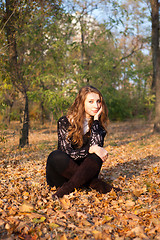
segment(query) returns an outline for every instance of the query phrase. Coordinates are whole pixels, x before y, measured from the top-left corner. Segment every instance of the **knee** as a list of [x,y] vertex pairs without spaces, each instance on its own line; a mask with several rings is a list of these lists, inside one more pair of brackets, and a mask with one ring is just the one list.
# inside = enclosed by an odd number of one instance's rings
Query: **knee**
[[65,153],[60,150],[56,150],[52,152],[51,152],[48,157],[47,161],[47,165],[54,167],[55,169],[59,169],[59,167],[61,168],[65,168],[68,164],[70,160],[70,157]]
[[93,162],[97,162],[96,163],[101,169],[102,163],[102,159],[95,153],[91,153],[93,154],[89,154],[88,156]]
[[56,151],[51,152],[48,157],[47,160],[47,164],[52,164],[56,161],[57,157],[58,156],[60,151],[58,150],[54,150]]

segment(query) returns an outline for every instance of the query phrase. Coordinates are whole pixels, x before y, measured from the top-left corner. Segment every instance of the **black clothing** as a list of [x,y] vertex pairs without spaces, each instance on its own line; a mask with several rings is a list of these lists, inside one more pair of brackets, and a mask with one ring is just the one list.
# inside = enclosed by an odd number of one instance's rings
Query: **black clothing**
[[57,124],[58,136],[58,149],[50,154],[47,160],[46,171],[46,175],[47,183],[51,186],[62,187],[58,190],[56,195],[60,197],[74,190],[74,188],[81,186],[94,179],[98,177],[102,164],[101,158],[94,153],[92,154],[89,153],[89,148],[93,145],[97,145],[103,147],[104,142],[104,138],[106,134],[105,128],[103,128],[98,120],[94,120],[91,129],[90,133],[86,133],[83,137],[84,142],[82,147],[78,148],[74,145],[72,143],[67,137],[68,129],[70,124],[66,116],[64,116],[59,119]]
[[[68,166],[70,161],[70,157],[66,153],[59,150],[54,150],[56,151],[51,152],[49,156],[48,156],[46,168],[46,177],[48,185],[52,186],[51,187],[55,186],[58,187],[63,185],[63,183],[67,181],[67,177],[66,179],[62,174]],[[76,162],[74,163],[78,166]]]
[[100,171],[102,165],[102,161],[100,157],[99,157],[95,154],[89,154],[84,160],[81,164],[77,169],[76,171],[69,180],[70,181],[65,182],[57,191],[55,194],[58,197],[63,197],[63,195],[68,194],[74,190],[74,189],[82,186],[92,180],[92,179],[97,177]]
[[91,132],[90,136],[87,137],[87,134],[84,135],[84,143],[82,147],[80,148],[76,148],[73,144],[72,146],[71,140],[68,140],[67,137],[68,128],[70,124],[66,116],[62,116],[58,121],[57,127],[58,131],[58,149],[62,151],[67,153],[69,156],[75,160],[79,159],[80,158],[84,158],[88,155],[89,147],[93,145],[97,145],[103,147],[104,142],[104,138],[106,134],[106,132],[104,128],[103,128],[98,120],[93,121],[92,127],[91,128]]
[[[65,153],[59,150],[55,150],[48,156],[46,168],[46,177],[48,185],[52,186],[51,187],[55,186],[57,187],[61,186],[73,176],[78,169],[78,168],[86,158],[75,161],[72,159]],[[96,154],[88,154],[88,158],[90,156],[93,160],[93,158],[96,159],[99,164],[99,165],[101,169],[102,161]],[[97,175],[96,177],[98,177],[99,171]]]

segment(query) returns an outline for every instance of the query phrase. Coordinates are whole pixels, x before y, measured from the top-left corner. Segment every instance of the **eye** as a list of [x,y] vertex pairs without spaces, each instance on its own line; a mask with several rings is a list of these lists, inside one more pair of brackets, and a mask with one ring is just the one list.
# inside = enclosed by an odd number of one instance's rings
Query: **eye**
[[89,103],[93,103],[93,100],[89,100]]
[[98,101],[97,99],[97,103],[101,103],[101,102],[100,98]]

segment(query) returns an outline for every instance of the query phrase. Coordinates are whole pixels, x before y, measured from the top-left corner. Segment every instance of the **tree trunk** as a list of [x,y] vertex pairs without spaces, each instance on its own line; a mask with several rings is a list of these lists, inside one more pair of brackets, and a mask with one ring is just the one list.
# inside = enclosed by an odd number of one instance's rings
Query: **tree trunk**
[[6,19],[4,20],[8,21],[6,25],[5,24],[5,29],[6,29],[8,45],[9,53],[8,57],[9,57],[10,73],[11,81],[14,83],[12,84],[16,84],[16,81],[19,80],[18,65],[17,59],[18,57],[17,50],[16,33],[15,26],[16,20],[13,11],[14,13],[14,1],[12,0],[6,0]]
[[152,11],[151,13],[152,27],[152,55],[153,71],[153,76],[152,85],[152,89],[155,93],[156,83],[156,73],[157,67],[156,69],[158,53],[159,45],[159,5],[158,0],[150,0],[151,7]]
[[44,125],[44,116],[45,114],[43,101],[42,100],[40,104],[41,108],[41,124]]
[[159,26],[160,22],[159,17],[160,4],[158,0],[150,0],[151,7],[152,11],[151,15],[152,19],[152,52],[153,70],[153,76],[152,89],[155,93],[156,95],[155,110],[155,114],[154,131],[156,132],[160,132],[160,55],[159,36],[160,38],[159,29],[160,31]]
[[11,116],[13,104],[12,102],[9,106],[9,110],[8,121],[9,126],[11,121]]
[[27,144],[28,146],[29,142],[28,138],[29,132],[29,111],[28,100],[28,96],[26,91],[25,93],[25,103],[24,116],[23,123],[23,127],[21,131],[21,135],[22,135],[19,142],[19,147],[21,147],[21,148],[25,146]]
[[84,48],[85,50],[84,43],[85,45],[84,40],[84,27],[83,18],[80,22],[81,30],[81,63],[83,67],[84,61]]
[[6,0],[6,17],[5,21],[8,23],[5,26],[7,37],[9,53],[8,55],[9,59],[10,75],[11,80],[15,87],[23,94],[24,94],[25,100],[25,106],[23,124],[22,132],[21,130],[22,135],[20,139],[19,144],[20,147],[24,147],[24,145],[29,143],[28,141],[29,121],[28,101],[27,90],[26,84],[25,84],[22,73],[21,74],[20,67],[18,61],[17,43],[16,36],[16,27],[15,27],[18,23],[19,16],[17,11],[15,10],[16,8],[16,1],[14,0]]
[[157,61],[156,76],[156,95],[155,110],[155,116],[154,131],[156,132],[160,132],[160,48],[159,51]]

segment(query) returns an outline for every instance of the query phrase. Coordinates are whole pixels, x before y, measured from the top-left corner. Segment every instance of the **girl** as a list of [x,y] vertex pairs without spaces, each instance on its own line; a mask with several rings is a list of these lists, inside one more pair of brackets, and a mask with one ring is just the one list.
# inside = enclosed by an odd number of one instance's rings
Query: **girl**
[[58,121],[58,149],[50,153],[50,154],[47,160],[46,171],[46,176],[47,182],[51,187],[54,186],[59,187],[54,195],[58,197],[63,197],[63,195],[68,194],[74,190],[74,189],[85,185],[97,190],[101,193],[108,193],[113,187],[100,179],[98,177],[102,164],[108,157],[108,152],[103,148],[104,140],[106,133],[106,128],[108,117],[108,111],[100,91],[92,86],[86,86],[81,88],[74,102],[70,108],[67,115],[62,117]]

